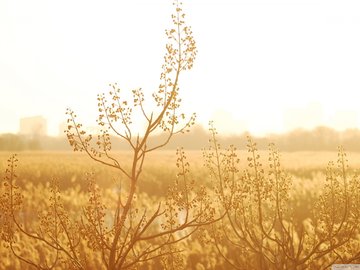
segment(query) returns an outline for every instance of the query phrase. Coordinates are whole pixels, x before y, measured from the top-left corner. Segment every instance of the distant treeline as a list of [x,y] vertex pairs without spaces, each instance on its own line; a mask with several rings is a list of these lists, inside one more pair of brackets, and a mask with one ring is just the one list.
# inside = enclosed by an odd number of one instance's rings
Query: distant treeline
[[[285,134],[275,134],[264,137],[258,137],[252,136],[261,151],[268,148],[269,143],[275,143],[280,151],[336,151],[339,145],[344,146],[347,151],[360,151],[360,129],[351,129],[340,132],[327,127],[319,127],[312,130],[306,130],[298,129]],[[0,151],[32,151],[36,150],[53,151],[70,151],[71,149],[65,136],[61,137],[30,137],[12,134],[0,134]],[[200,126],[195,126],[191,132],[174,138],[164,149],[175,149],[180,146],[188,150],[199,150],[207,146],[209,137],[207,130]],[[219,135],[219,141],[223,146],[234,145],[240,149],[246,149],[246,138],[250,133],[244,133],[240,135],[226,136]],[[112,146],[113,150],[127,150],[127,145],[117,137],[112,140]],[[150,143],[155,145],[162,141],[166,141],[166,136],[162,135],[158,135],[152,139]]]
[[52,151],[58,151],[71,150],[65,136],[63,137],[37,136],[33,137],[21,135],[6,133],[8,134],[0,134],[0,151],[37,151],[41,150]]

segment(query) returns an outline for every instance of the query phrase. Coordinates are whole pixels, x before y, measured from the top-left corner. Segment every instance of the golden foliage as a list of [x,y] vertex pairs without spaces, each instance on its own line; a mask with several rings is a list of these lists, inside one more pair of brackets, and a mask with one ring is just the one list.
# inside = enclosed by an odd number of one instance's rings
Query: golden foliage
[[[283,169],[277,149],[271,143],[266,167],[254,141],[248,136],[246,163],[241,164],[237,148],[232,145],[223,151],[218,141],[216,128],[210,122],[210,147],[203,152],[205,170],[193,172],[183,148],[178,149],[176,155],[176,178],[164,196],[154,196],[139,192],[139,187],[145,183],[147,174],[143,174],[145,161],[150,153],[167,145],[174,135],[189,131],[195,120],[195,113],[188,118],[180,111],[179,79],[181,73],[192,68],[197,54],[196,44],[190,27],[185,24],[181,3],[175,1],[175,12],[172,16],[173,27],[165,32],[168,39],[158,90],[152,95],[154,108],[148,113],[145,94],[141,88],[131,90],[132,100],[126,100],[117,84],[111,84],[108,95],[101,94],[97,96],[99,134],[89,134],[79,122],[74,111],[67,109],[68,120],[67,137],[73,150],[85,153],[87,157],[109,169],[114,176],[116,187],[109,189],[100,187],[99,178],[93,173],[87,173],[87,194],[82,193],[79,187],[63,191],[60,187],[60,177],[52,177],[52,181],[35,185],[23,178],[22,190],[17,181],[17,158],[14,154],[8,160],[0,191],[0,232],[2,243],[0,250],[1,261],[0,268],[75,269],[230,269],[326,269],[334,263],[360,262],[359,243],[360,215],[360,183],[358,174],[350,171],[344,150],[339,148],[337,164],[329,163],[322,191],[305,202],[311,211],[301,216],[296,210],[307,195],[293,189],[295,183],[290,174]],[[115,136],[129,145],[128,155],[119,157],[112,150],[112,140]],[[141,134],[134,133],[135,111],[141,116],[145,123]],[[159,132],[165,133],[165,141],[153,144],[150,139]],[[57,172],[61,178],[71,175],[65,168],[59,168]]]
[[[239,160],[233,146],[223,151],[217,141],[215,127],[210,126],[211,137],[209,150],[205,152],[206,165],[217,184],[217,190],[220,206],[226,210],[226,217],[210,228],[213,241],[218,251],[233,269],[326,269],[335,263],[342,263],[359,262],[360,255],[355,246],[359,247],[359,197],[360,193],[358,175],[350,173],[347,164],[346,155],[341,147],[338,153],[337,169],[331,161],[328,168],[325,185],[320,196],[306,219],[301,219],[294,210],[294,202],[290,198],[292,183],[292,178],[281,168],[280,155],[272,143],[269,148],[268,168],[263,166],[255,144],[249,136],[247,145],[248,149],[247,168],[241,172],[238,168]],[[227,251],[229,247],[237,251],[238,256],[234,256]]]

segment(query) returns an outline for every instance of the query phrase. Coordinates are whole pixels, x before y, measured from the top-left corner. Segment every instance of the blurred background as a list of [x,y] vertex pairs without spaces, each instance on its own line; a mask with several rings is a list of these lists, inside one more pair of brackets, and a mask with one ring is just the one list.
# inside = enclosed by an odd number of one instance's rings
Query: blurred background
[[[197,0],[184,2],[187,23],[192,27],[199,51],[193,71],[184,74],[180,85],[184,112],[188,113],[197,112],[199,125],[192,136],[200,136],[207,128],[208,121],[213,120],[221,135],[232,138],[248,133],[258,137],[280,138],[286,146],[286,141],[303,136],[302,145],[297,147],[324,148],[331,144],[352,141],[351,150],[359,150],[360,107],[358,106],[360,83],[358,76],[360,72],[360,37],[357,33],[360,25],[360,1],[290,0],[277,1],[243,0]],[[170,0],[79,1],[5,0],[0,2],[0,95],[0,149],[8,148],[55,149],[66,149],[66,139],[63,132],[65,125],[65,111],[67,107],[73,108],[89,131],[96,132],[97,103],[96,94],[109,91],[108,84],[117,82],[124,93],[141,86],[148,97],[157,89],[166,41],[164,30],[171,26],[172,5]],[[151,109],[151,97],[147,101]]]

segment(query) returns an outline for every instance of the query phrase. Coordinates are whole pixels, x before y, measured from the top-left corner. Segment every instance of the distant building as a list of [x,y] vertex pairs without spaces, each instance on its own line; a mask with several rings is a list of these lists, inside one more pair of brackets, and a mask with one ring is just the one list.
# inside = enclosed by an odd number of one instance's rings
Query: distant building
[[22,135],[34,137],[42,136],[46,136],[47,134],[47,122],[45,118],[41,116],[35,116],[33,117],[28,117],[20,119],[20,129],[19,134]]

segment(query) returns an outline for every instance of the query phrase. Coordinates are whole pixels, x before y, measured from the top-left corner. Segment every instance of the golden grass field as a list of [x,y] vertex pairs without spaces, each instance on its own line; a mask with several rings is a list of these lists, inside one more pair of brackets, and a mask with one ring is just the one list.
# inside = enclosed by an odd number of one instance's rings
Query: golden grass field
[[[46,152],[39,151],[35,152],[21,152],[17,154],[19,161],[19,168],[18,173],[21,181],[30,181],[34,183],[44,183],[52,178],[57,177],[61,182],[68,183],[70,189],[73,183],[81,184],[82,180],[82,176],[87,172],[94,172],[98,174],[98,180],[100,185],[111,185],[111,179],[120,175],[117,171],[109,167],[103,166],[92,160],[85,153],[61,152]],[[315,181],[310,175],[325,171],[329,161],[337,161],[337,152],[311,152],[284,152],[280,153],[281,166],[290,173],[300,177]],[[142,181],[146,182],[148,177],[153,180],[170,182],[175,179],[176,171],[176,157],[175,150],[171,151],[162,151],[151,153],[147,156],[147,160],[144,165],[144,174],[142,177]],[[185,151],[193,173],[205,176],[204,161],[202,155],[202,151]],[[360,153],[356,152],[347,152],[348,165],[351,169],[356,170],[360,169]],[[129,168],[131,161],[130,152],[115,152],[114,156],[120,160],[125,167]],[[4,171],[7,159],[13,153],[5,152],[0,152],[0,170]],[[247,166],[246,159],[249,154],[245,151],[239,151],[240,164],[239,168],[244,168]],[[266,167],[268,155],[268,151],[258,151],[262,162]],[[199,179],[199,181],[206,181],[206,179]]]
[[[17,184],[22,188],[24,196],[24,207],[33,214],[24,218],[24,226],[28,228],[39,226],[36,216],[38,211],[46,212],[48,205],[45,198],[51,196],[49,192],[49,184],[53,179],[57,179],[64,202],[65,207],[70,215],[76,217],[87,200],[87,191],[88,181],[85,174],[93,171],[97,183],[104,197],[105,204],[111,209],[111,204],[116,204],[116,187],[122,182],[126,187],[126,182],[116,170],[99,164],[91,160],[86,154],[67,152],[20,152],[17,156],[19,160],[17,172]],[[338,152],[286,152],[280,154],[282,167],[290,177],[292,183],[289,193],[292,209],[297,219],[304,221],[310,218],[318,197],[322,194],[326,178],[326,166],[331,159],[336,163]],[[137,193],[137,202],[145,208],[154,209],[155,202],[166,197],[168,191],[177,178],[176,156],[175,151],[159,151],[148,156],[139,183]],[[223,257],[219,256],[217,248],[207,242],[200,241],[201,235],[182,242],[183,269],[232,269]],[[189,151],[185,153],[190,166],[191,175],[197,185],[206,185],[209,190],[213,189],[213,181],[208,170],[204,165],[203,155],[202,151]],[[8,249],[0,248],[1,260],[0,269],[33,269],[17,260],[10,254]],[[360,153],[349,152],[347,156],[350,171],[355,171],[360,168]],[[115,152],[114,156],[123,163],[124,168],[130,168],[131,161],[129,152]],[[36,260],[41,260],[41,251],[38,255],[40,249],[29,248],[26,243],[22,242],[19,248],[24,250]],[[240,160],[239,171],[246,169],[248,165],[247,157],[249,153],[245,151],[239,151],[238,156]],[[11,153],[1,152],[0,157],[0,171],[4,174],[7,160]],[[260,160],[266,171],[268,162],[268,151],[259,151]],[[155,260],[152,264],[146,264],[137,269],[158,269],[160,262]],[[223,252],[230,256],[234,256],[235,250],[223,243]],[[316,269],[311,267],[295,269]],[[102,267],[94,263],[92,267]]]

